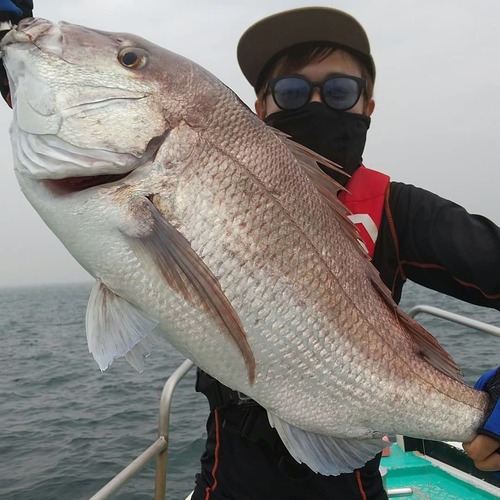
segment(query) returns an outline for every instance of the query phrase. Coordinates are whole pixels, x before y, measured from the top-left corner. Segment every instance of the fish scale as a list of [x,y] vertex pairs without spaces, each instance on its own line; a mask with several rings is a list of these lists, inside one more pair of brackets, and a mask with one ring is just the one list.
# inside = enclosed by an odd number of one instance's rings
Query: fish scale
[[[265,210],[262,217],[253,217],[260,222],[257,228],[258,236],[253,239],[260,242],[259,256],[262,260],[262,264],[272,261],[276,264],[276,257],[280,258],[279,264],[284,275],[289,277],[295,266],[290,266],[283,270],[283,266],[297,257],[297,252],[291,251],[300,244],[300,240],[295,231],[286,231],[287,225],[280,222],[279,215],[283,212],[275,205],[271,205],[270,210]],[[310,271],[319,269],[319,275],[325,280],[326,273],[321,273],[321,260],[313,261],[314,252],[310,258],[303,258],[300,262],[304,265],[296,273],[302,281],[302,288],[317,296],[317,291],[310,286],[316,284],[315,278]],[[359,328],[353,327],[353,323],[363,324],[360,319],[353,322],[353,316],[343,312],[349,311],[349,305],[342,293],[338,297],[341,301],[335,306],[341,311],[339,321],[341,330],[348,332],[351,337]],[[373,361],[378,363],[384,350],[379,346],[373,344],[371,351],[375,356]],[[370,402],[365,399],[361,403],[359,408],[355,403],[351,398],[352,417]],[[277,321],[271,327],[279,336],[281,322]],[[224,194],[224,200],[240,199],[239,192],[234,196]],[[295,348],[294,353],[309,352],[304,346]],[[333,286],[324,286],[325,293],[332,290]],[[228,282],[239,282],[239,280],[227,277]],[[225,179],[232,179],[233,176],[225,172]],[[232,210],[236,213],[242,213],[238,206]],[[207,237],[208,241],[212,241],[212,235],[209,231]],[[263,204],[260,200],[255,200],[257,207]],[[348,373],[345,379],[353,378],[352,373]],[[345,392],[352,395],[352,389],[348,388]],[[276,316],[281,317],[281,312],[279,308]],[[376,397],[376,390],[369,397]],[[305,300],[306,296],[302,294],[301,301]],[[294,236],[297,236],[298,242],[294,242]],[[354,357],[347,353],[349,360]],[[203,172],[203,165],[198,166]],[[275,295],[274,289],[270,295]],[[278,224],[271,225],[278,220]],[[305,251],[302,244],[302,253]],[[195,204],[195,199],[190,201]],[[248,259],[248,253],[244,257]],[[301,323],[301,319],[295,321]],[[300,371],[300,365],[296,368]],[[192,212],[197,213],[197,209]],[[224,280],[221,274],[221,280]]]

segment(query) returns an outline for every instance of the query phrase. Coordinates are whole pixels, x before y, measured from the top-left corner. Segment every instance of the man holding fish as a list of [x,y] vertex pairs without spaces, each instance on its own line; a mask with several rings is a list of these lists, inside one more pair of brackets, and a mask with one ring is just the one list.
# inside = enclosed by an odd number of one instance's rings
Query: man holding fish
[[[325,170],[337,184],[341,201],[351,212],[367,251],[394,299],[398,301],[406,279],[475,304],[500,309],[500,285],[491,271],[500,267],[500,229],[484,218],[468,214],[464,209],[427,191],[391,181],[388,177],[362,166],[362,155],[374,105],[372,95],[375,76],[375,66],[365,32],[354,18],[336,9],[306,8],[281,13],[263,20],[251,27],[241,38],[238,49],[238,60],[245,75],[257,93],[256,112],[262,120],[331,161],[338,163],[350,177],[325,166]],[[197,389],[207,395],[212,410],[207,426],[208,434],[207,445],[193,498],[259,498],[306,498],[379,499],[386,498],[378,471],[379,455],[354,471],[334,476],[321,475],[296,462],[288,450],[303,443],[301,429],[273,419],[273,423],[290,441],[286,447],[270,423],[265,409],[240,392],[231,390],[200,370]],[[500,470],[500,406],[491,407],[475,438],[464,446],[478,467],[487,470]],[[200,257],[180,238],[176,229],[163,221],[159,196],[149,194],[142,210],[159,229],[168,230],[170,239],[178,239],[183,249],[198,266]],[[32,2],[0,0],[0,20],[14,23],[31,14]],[[498,401],[500,378],[498,369],[493,369],[478,380],[477,388],[487,392],[493,401]],[[146,53],[127,48],[120,52],[120,63],[128,69],[137,69]],[[140,231],[128,238],[140,257],[157,248]],[[254,353],[242,349],[248,370],[249,390],[256,379]],[[110,302],[121,299],[99,281],[96,290]],[[165,272],[180,295],[191,293],[191,289]],[[88,176],[74,177],[64,187],[69,191],[75,187],[74,178],[88,182]],[[13,36],[13,43],[29,43],[32,37]],[[8,83],[3,82],[2,95],[10,103]],[[141,227],[130,224],[122,232]],[[228,309],[221,291],[221,303]],[[146,314],[137,321],[149,320]],[[35,34],[43,38],[43,29]],[[240,347],[245,343],[238,337]]]
[[[361,25],[348,14],[329,8],[304,8],[282,12],[264,19],[251,26],[241,37],[238,48],[238,61],[245,76],[254,89],[257,97],[255,108],[258,116],[268,124],[290,135],[292,139],[341,165],[350,177],[325,169],[338,183],[347,188],[338,195],[351,211],[373,261],[397,302],[400,298],[403,284],[406,279],[472,303],[500,309],[500,283],[491,269],[498,269],[500,264],[500,230],[485,218],[471,215],[456,205],[422,189],[390,181],[387,176],[362,166],[362,155],[374,105],[373,92],[375,69],[368,39]],[[352,473],[333,477],[314,474],[304,464],[298,465],[280,444],[278,434],[267,424],[267,416],[257,405],[225,387],[199,370],[197,388],[208,396],[212,411],[207,424],[208,439],[194,498],[292,498],[385,499],[378,470],[379,457]],[[500,407],[497,403],[479,436],[463,446],[481,470],[500,470]],[[496,368],[477,381],[476,388],[489,390],[493,398],[498,399],[500,383]],[[256,491],[258,482],[264,487],[257,497],[244,496],[250,491]],[[481,255],[480,261],[471,257]]]

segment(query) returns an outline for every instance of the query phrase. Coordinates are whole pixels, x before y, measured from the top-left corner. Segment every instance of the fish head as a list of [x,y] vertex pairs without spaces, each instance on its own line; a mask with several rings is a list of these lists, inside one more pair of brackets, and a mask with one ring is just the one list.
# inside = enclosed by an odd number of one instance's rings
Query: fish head
[[92,177],[110,179],[122,177],[152,159],[172,129],[182,122],[201,127],[207,120],[206,113],[213,101],[205,95],[203,82],[193,78],[193,63],[175,54],[134,35],[98,31],[64,22],[55,23],[42,19],[30,19],[21,21],[18,27],[5,35],[0,47],[7,72],[14,110],[11,133],[16,174],[39,180],[73,179],[74,186],[89,186],[81,179]]

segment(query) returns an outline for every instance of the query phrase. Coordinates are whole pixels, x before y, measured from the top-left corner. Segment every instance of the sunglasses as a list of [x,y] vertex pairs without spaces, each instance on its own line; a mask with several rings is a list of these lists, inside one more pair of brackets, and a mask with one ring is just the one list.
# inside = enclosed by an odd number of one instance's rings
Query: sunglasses
[[313,82],[300,75],[294,75],[292,76],[282,76],[269,80],[268,85],[271,90],[274,101],[279,108],[283,110],[294,110],[300,108],[309,102],[314,88],[319,88],[322,102],[331,108],[344,111],[353,107],[358,101],[362,92],[366,86],[366,80],[352,76],[344,75],[334,75],[320,82]]

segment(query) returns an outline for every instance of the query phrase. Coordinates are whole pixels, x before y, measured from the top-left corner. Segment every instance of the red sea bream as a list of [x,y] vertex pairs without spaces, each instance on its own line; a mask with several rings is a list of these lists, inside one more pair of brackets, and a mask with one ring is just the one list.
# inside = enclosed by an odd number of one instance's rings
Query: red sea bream
[[133,35],[107,33],[65,23],[29,19],[5,36],[1,46],[12,92],[14,110],[11,131],[15,169],[20,186],[31,204],[79,263],[96,279],[85,318],[89,348],[102,370],[123,354],[136,366],[141,364],[144,339],[152,332],[167,338],[174,347],[223,383],[250,396],[268,410],[269,418],[292,455],[319,473],[335,475],[361,466],[384,447],[382,436],[395,433],[433,439],[470,440],[485,417],[488,396],[463,384],[453,361],[428,333],[396,307],[356,238],[356,234],[336,196],[336,186],[316,167],[313,156],[267,127],[218,79],[191,61]]

